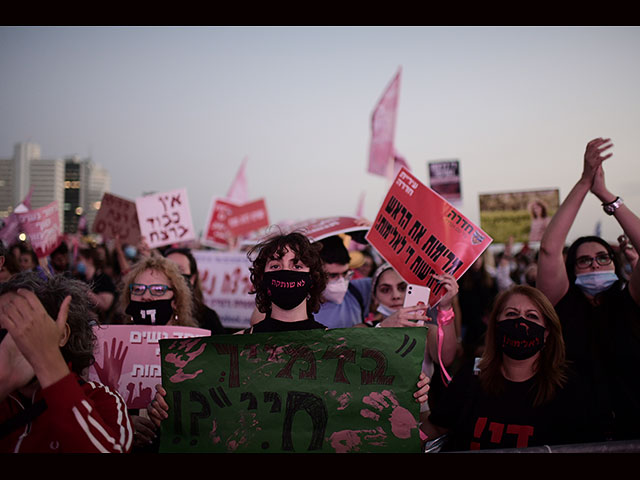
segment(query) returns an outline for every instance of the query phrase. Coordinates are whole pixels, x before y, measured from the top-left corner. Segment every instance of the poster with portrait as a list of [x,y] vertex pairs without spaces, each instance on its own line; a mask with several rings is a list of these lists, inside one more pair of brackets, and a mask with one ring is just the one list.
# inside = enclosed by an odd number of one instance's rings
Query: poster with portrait
[[480,194],[479,198],[481,227],[499,243],[507,243],[511,237],[516,242],[522,242],[535,243],[540,241],[546,227],[559,206],[559,188],[542,190],[488,193]]
[[441,160],[428,162],[428,169],[430,184],[430,188],[448,201],[453,204],[458,204],[461,200],[460,164],[459,160]]

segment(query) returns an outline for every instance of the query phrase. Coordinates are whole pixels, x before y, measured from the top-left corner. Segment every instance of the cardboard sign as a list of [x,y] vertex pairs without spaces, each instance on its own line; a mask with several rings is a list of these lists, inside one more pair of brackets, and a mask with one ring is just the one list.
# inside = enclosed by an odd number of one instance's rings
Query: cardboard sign
[[255,306],[255,295],[248,294],[251,288],[249,268],[251,264],[245,253],[224,252],[207,250],[193,250],[193,255],[197,263],[204,303],[218,314],[222,325],[227,328],[243,329],[250,327],[250,318]]
[[155,248],[168,245],[190,241],[196,239],[186,188],[173,191],[136,198],[136,205],[141,233],[150,248]]
[[206,336],[212,334],[209,330],[190,327],[168,326],[121,325],[94,326],[94,331],[98,339],[96,349],[94,353],[96,361],[89,369],[89,380],[97,381],[120,393],[129,409],[146,408],[155,394],[155,386],[161,383],[161,369],[159,339],[188,338]]
[[390,263],[402,278],[408,283],[423,285],[431,288],[430,306],[436,305],[445,292],[433,276],[445,273],[451,274],[457,279],[465,272],[490,244],[492,240],[487,234],[476,226],[454,207],[406,170],[402,169],[389,190],[375,221],[366,238],[386,261]]
[[222,335],[186,340],[161,340],[162,376],[170,417],[163,422],[159,452],[279,453],[392,452],[415,453],[421,451],[418,428],[419,404],[413,399],[425,351],[427,328],[357,329],[359,328],[234,335]]
[[97,213],[92,226],[92,231],[102,236],[105,240],[119,238],[122,244],[137,245],[140,239],[140,229],[135,202],[119,197],[110,193],[104,193],[101,203],[100,208]]
[[318,241],[330,236],[357,231],[367,231],[370,227],[362,225],[361,220],[355,217],[329,217],[325,218],[319,218],[298,222],[293,224],[289,227],[289,231],[301,231],[313,241]]
[[260,199],[233,207],[231,212],[227,218],[227,223],[230,233],[235,236],[243,235],[263,228],[269,226],[269,222],[266,204],[264,199]]
[[58,204],[55,200],[48,205],[34,210],[30,210],[24,213],[18,213],[17,216],[22,229],[27,236],[38,258],[43,258],[47,256],[57,248],[62,241],[62,236]]
[[506,192],[479,195],[481,227],[487,232],[498,242],[505,243],[512,237],[515,242],[539,242],[551,218],[559,207],[559,189],[550,189],[549,190]]
[[441,161],[429,162],[428,167],[431,189],[440,195],[448,201],[455,203],[461,201],[461,193],[459,160],[447,160]]

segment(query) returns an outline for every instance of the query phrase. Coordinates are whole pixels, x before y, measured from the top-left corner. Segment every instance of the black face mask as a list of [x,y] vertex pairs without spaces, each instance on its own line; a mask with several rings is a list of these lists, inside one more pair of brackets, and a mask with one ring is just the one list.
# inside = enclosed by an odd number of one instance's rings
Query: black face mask
[[153,325],[164,326],[170,321],[173,315],[173,308],[171,304],[173,299],[167,299],[163,300],[156,300],[147,302],[137,301],[130,301],[125,313],[132,315],[134,324],[143,325]]
[[276,270],[278,271],[265,272],[263,276],[263,285],[267,293],[273,304],[284,310],[292,310],[303,302],[307,296],[309,292],[311,284],[311,277],[309,272],[304,272],[288,270]]
[[496,326],[496,340],[498,349],[503,352],[507,356],[516,360],[523,360],[531,357],[541,350],[544,345],[544,339],[545,327],[521,317],[514,319],[509,319],[498,322]]

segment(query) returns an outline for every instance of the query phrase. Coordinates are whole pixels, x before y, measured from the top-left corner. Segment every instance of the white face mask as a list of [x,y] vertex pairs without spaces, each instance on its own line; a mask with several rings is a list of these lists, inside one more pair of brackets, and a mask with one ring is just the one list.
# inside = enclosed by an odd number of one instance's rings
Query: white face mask
[[384,305],[380,304],[377,308],[377,312],[378,312],[387,317],[391,315],[397,311]]
[[349,281],[343,278],[339,278],[339,279],[328,282],[324,291],[323,296],[326,300],[337,304],[341,304],[348,289]]

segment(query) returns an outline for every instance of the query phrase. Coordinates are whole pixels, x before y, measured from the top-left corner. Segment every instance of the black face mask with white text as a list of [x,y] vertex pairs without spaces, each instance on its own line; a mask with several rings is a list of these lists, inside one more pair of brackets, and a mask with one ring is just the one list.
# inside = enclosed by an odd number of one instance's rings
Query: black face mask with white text
[[520,318],[510,319],[499,321],[496,326],[496,340],[498,349],[511,358],[517,360],[523,360],[531,357],[541,350],[544,345],[544,339],[545,327],[521,317]]
[[292,310],[303,302],[306,298],[309,292],[311,284],[311,277],[309,272],[304,272],[289,270],[277,270],[263,273],[263,284],[272,303],[284,310]]
[[132,316],[134,324],[143,325],[155,325],[164,326],[170,321],[173,315],[172,299],[164,299],[145,302],[131,300],[125,312],[129,315]]

